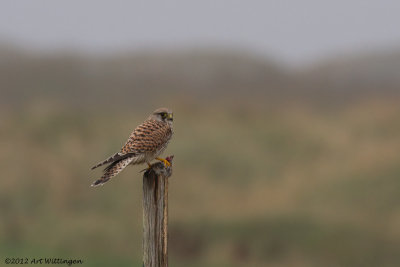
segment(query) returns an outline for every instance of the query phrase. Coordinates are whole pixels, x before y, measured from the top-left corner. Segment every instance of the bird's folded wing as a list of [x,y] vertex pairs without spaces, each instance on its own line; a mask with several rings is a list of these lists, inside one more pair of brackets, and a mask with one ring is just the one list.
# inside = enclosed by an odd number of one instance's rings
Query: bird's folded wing
[[168,141],[172,134],[172,130],[167,124],[153,120],[147,120],[136,128],[132,133],[128,140],[121,150],[122,154],[134,153],[134,154],[150,152],[154,152],[161,146]]

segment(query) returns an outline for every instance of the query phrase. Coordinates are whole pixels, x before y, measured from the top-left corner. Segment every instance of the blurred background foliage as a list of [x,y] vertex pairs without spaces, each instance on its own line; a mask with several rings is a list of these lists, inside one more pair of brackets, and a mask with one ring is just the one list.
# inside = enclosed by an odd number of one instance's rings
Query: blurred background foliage
[[[1,251],[3,255],[82,258],[87,266],[141,265],[141,167],[131,167],[101,188],[89,188],[90,183],[102,173],[88,170],[92,165],[118,150],[134,127],[146,118],[151,111],[160,106],[168,106],[175,111],[174,137],[165,154],[175,154],[174,174],[170,181],[170,260],[172,266],[254,266],[268,264],[274,266],[395,266],[400,264],[400,178],[400,117],[398,69],[390,76],[387,71],[372,72],[375,61],[362,56],[350,62],[329,61],[318,67],[293,71],[258,57],[237,52],[200,51],[160,54],[132,54],[98,57],[69,54],[39,54],[8,47],[0,50],[1,99],[0,164]],[[367,77],[382,78],[382,83],[366,82]]]
[[[174,136],[164,155],[174,154],[174,173],[169,182],[169,259],[172,266],[400,266],[400,50],[397,45],[380,49],[363,48],[362,30],[373,20],[379,25],[398,9],[386,7],[387,14],[356,20],[360,6],[353,1],[338,3],[341,16],[316,4],[303,5],[309,9],[287,13],[283,3],[277,16],[254,16],[252,12],[276,12],[270,9],[239,8],[239,13],[220,4],[225,13],[220,14],[205,4],[198,10],[210,12],[211,19],[189,9],[190,4],[180,3],[187,12],[176,9],[176,16],[160,17],[166,28],[187,27],[190,31],[165,31],[152,8],[143,13],[125,8],[116,14],[95,0],[94,5],[72,4],[66,9],[58,9],[48,1],[56,13],[41,13],[38,3],[14,13],[0,10],[0,252],[2,263],[6,257],[83,259],[85,266],[142,266],[142,170],[145,166],[130,167],[103,187],[91,189],[90,184],[102,174],[100,170],[90,171],[91,166],[119,150],[133,129],[158,107],[168,107],[174,110]],[[227,34],[236,35],[238,41],[257,30],[271,42],[275,40],[294,54],[303,51],[307,40],[324,48],[325,28],[318,35],[307,35],[307,29],[315,30],[332,25],[338,26],[338,32],[329,32],[329,36],[344,32],[344,41],[355,37],[359,48],[340,54],[321,53],[319,60],[305,58],[304,62],[290,65],[278,55],[272,59],[251,46],[238,48]],[[78,40],[93,40],[94,48],[104,40],[119,41],[116,35],[155,37],[153,30],[160,28],[169,42],[180,34],[202,41],[202,32],[209,36],[223,36],[231,45],[219,46],[205,40],[194,47],[176,41],[176,45],[165,46],[151,38],[145,39],[153,45],[143,49],[117,49],[107,51],[62,47],[38,49],[34,44],[7,37],[13,31],[31,38],[59,37],[58,45],[73,35]],[[379,30],[376,39],[392,34],[391,27],[376,26],[367,29],[368,33]],[[128,24],[120,22],[137,15],[149,24]],[[296,42],[286,42],[287,30],[294,27]],[[226,19],[202,31],[197,25],[206,25],[222,17]],[[120,32],[99,26],[116,21]],[[188,24],[172,21],[183,16]],[[37,12],[35,19],[29,21],[30,12]],[[172,12],[175,8],[166,4],[165,8]],[[78,35],[82,28],[88,35]],[[91,22],[78,23],[83,18]],[[199,38],[193,38],[197,28]],[[349,22],[354,14],[354,25]],[[318,20],[315,26],[310,18]],[[96,30],[102,36],[96,39]]]

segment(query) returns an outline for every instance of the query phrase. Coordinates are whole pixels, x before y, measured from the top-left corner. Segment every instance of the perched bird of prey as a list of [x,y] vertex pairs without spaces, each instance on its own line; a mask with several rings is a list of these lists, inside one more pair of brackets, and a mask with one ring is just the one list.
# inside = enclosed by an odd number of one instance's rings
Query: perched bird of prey
[[172,136],[173,132],[172,128],[173,114],[171,110],[166,108],[159,108],[152,113],[146,120],[133,131],[125,144],[119,152],[92,167],[92,170],[106,164],[111,164],[105,168],[102,176],[91,185],[94,186],[102,185],[113,177],[120,173],[128,165],[147,163],[150,169],[151,165],[150,162],[155,159],[162,161],[166,166],[170,166],[170,163],[166,160],[158,157],[166,148]]

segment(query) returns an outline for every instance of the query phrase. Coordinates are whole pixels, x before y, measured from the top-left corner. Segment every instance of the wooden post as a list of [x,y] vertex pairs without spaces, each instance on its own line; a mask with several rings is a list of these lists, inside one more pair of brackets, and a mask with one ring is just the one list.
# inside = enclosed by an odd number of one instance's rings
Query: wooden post
[[143,176],[143,267],[164,267],[168,266],[168,179],[172,174],[172,156],[165,158],[171,163],[171,167],[165,167],[164,163],[160,162],[153,164],[150,169],[145,172]]

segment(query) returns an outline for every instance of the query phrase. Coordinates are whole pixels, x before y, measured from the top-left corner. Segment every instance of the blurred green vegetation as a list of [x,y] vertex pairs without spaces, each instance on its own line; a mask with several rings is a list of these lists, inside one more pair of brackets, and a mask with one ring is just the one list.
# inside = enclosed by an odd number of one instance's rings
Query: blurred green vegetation
[[0,47],[0,257],[38,257],[82,259],[85,266],[141,266],[142,248],[142,166],[130,167],[103,187],[91,189],[90,184],[101,175],[101,170],[89,171],[92,165],[118,151],[134,127],[140,123],[156,108],[165,106],[174,109],[174,136],[165,154],[174,154],[174,171],[169,187],[170,250],[169,259],[172,266],[400,266],[400,140],[399,55],[397,51],[338,58],[307,68],[292,70],[256,55],[226,51],[185,51],[135,54],[93,55],[39,53]]
[[[170,180],[169,202],[170,234],[170,266],[400,266],[400,152],[400,101],[392,98],[366,98],[335,108],[326,108],[299,102],[292,105],[279,102],[265,106],[243,101],[236,104],[190,105],[169,99],[165,104],[175,111],[174,136],[165,154],[174,154],[174,173]],[[145,119],[156,106],[138,109],[134,107],[103,106],[79,109],[42,100],[34,101],[20,109],[4,109],[0,116],[0,212],[0,252],[2,257],[53,257],[82,259],[85,266],[141,266],[142,211],[141,206],[142,166],[130,167],[103,187],[91,188],[90,183],[101,175],[101,171],[90,171],[91,166],[119,149],[135,126]]]

